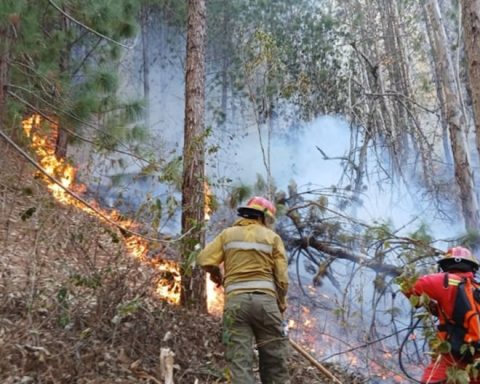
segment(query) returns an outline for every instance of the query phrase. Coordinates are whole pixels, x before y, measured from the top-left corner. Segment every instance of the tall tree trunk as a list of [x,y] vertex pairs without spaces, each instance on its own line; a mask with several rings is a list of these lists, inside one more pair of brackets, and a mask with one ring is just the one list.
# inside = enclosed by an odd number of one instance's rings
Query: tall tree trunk
[[427,15],[431,18],[432,32],[435,45],[436,59],[439,65],[439,74],[444,92],[445,108],[447,123],[449,129],[451,145],[453,156],[456,181],[460,191],[460,201],[465,224],[467,230],[478,230],[479,222],[478,202],[474,186],[475,186],[465,129],[466,124],[455,82],[454,69],[448,49],[448,43],[441,16],[437,0],[428,0],[425,5],[427,8]]
[[2,126],[5,121],[6,106],[7,92],[7,87],[9,82],[9,78],[8,74],[9,64],[10,48],[12,41],[12,29],[17,28],[18,24],[18,19],[13,19],[13,21],[11,16],[10,21],[13,23],[9,24],[0,25],[0,123]]
[[416,104],[415,100],[416,96],[412,90],[413,88],[410,71],[413,66],[407,51],[406,44],[404,36],[408,34],[406,24],[401,21],[413,10],[404,8],[408,6],[402,2],[390,2],[391,9],[392,27],[395,36],[396,56],[395,60],[398,61],[398,67],[400,82],[398,91],[405,95],[405,99],[399,98],[397,101],[402,112],[402,117],[408,133],[403,137],[403,141],[406,145],[410,144],[420,156],[424,183],[427,189],[432,189],[434,184],[433,177],[433,169],[432,150],[431,145],[421,127],[420,118],[417,112]]
[[424,20],[428,38],[431,48],[431,52],[432,61],[431,65],[434,69],[434,79],[436,87],[436,91],[439,104],[440,116],[442,131],[442,145],[444,153],[444,160],[447,165],[453,165],[453,161],[451,152],[445,106],[444,93],[442,84],[440,80],[440,69],[439,62],[435,58],[439,56],[436,50],[436,46],[431,23],[429,19],[426,7],[422,7]]
[[6,88],[8,83],[8,67],[9,47],[8,38],[5,37],[7,33],[6,28],[2,27],[0,31],[0,86],[0,123],[3,123],[5,119],[6,92]]
[[[377,57],[387,57],[386,63],[382,65],[380,59],[378,74],[379,94],[384,95],[388,91],[403,94],[399,55],[395,40],[394,19],[391,10],[390,1],[386,0],[380,0],[378,9],[380,13],[383,30],[383,35],[381,41],[383,41],[383,50],[375,44],[377,51]],[[404,115],[402,106],[392,98],[385,96],[381,98],[381,102],[386,113],[388,113],[390,122],[387,127],[390,142],[388,144],[396,165],[400,164],[408,151],[408,142],[407,138],[408,130],[408,125]],[[382,67],[386,66],[386,73],[389,76],[384,75]]]
[[221,125],[224,126],[226,125],[228,116],[227,113],[228,89],[229,89],[228,72],[230,61],[230,57],[229,52],[231,51],[230,36],[228,28],[230,24],[230,18],[228,10],[228,4],[229,0],[224,0],[222,5],[223,9],[223,30],[224,34],[222,44],[221,57],[222,55],[221,78],[221,111],[223,115],[222,118]]
[[467,59],[467,67],[470,90],[474,115],[475,126],[476,144],[477,151],[480,158],[480,0],[462,0],[463,27],[465,51]]
[[[68,142],[69,138],[68,133],[63,127],[63,122],[59,120],[59,129],[56,131],[58,132],[56,140],[55,151],[55,155],[59,158],[65,158],[67,154]],[[70,48],[68,44],[67,44],[61,53],[59,65],[61,75],[65,77],[69,70],[69,66]],[[59,22],[64,33],[66,34],[68,30],[69,26],[69,20],[63,15],[59,15]],[[62,9],[67,12],[66,8]]]
[[205,310],[207,309],[205,275],[199,268],[192,268],[192,258],[198,246],[203,246],[204,240],[203,228],[205,213],[204,185],[205,181],[204,162],[204,149],[205,81],[206,9],[205,0],[188,0],[188,6],[186,67],[185,88],[185,114],[184,137],[183,165],[182,206],[182,233],[186,236],[182,242],[182,250],[184,261],[182,271],[182,284],[181,305],[193,305]]
[[149,14],[150,12],[147,6],[143,4],[141,12],[141,28],[142,46],[143,68],[143,85],[145,108],[145,112],[144,116],[145,120],[145,126],[149,129],[151,124],[150,119],[150,78],[149,74],[150,64],[148,26]]

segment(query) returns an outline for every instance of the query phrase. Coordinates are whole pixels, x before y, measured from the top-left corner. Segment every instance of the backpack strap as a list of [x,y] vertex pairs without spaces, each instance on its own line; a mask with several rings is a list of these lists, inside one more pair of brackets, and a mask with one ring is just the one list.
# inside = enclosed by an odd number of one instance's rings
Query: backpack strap
[[[458,286],[466,281],[466,278],[462,278],[454,274],[452,275],[445,271],[443,279],[443,286],[446,290],[449,286],[455,286],[458,290]],[[440,313],[441,314],[439,317],[440,323],[437,327],[438,330],[442,332],[448,332],[447,328],[451,327],[454,323],[454,319],[449,317],[441,307],[439,307]],[[454,317],[456,313],[452,313],[452,317]]]

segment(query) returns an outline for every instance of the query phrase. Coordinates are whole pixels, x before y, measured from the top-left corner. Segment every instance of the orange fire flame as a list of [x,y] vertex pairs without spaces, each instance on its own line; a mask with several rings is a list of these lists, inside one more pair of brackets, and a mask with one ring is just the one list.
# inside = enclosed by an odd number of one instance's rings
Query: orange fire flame
[[[218,316],[222,314],[224,303],[224,296],[222,287],[217,288],[215,283],[210,280],[210,274],[206,273],[207,307],[208,313]],[[205,200],[204,213],[205,221],[210,220],[212,210],[211,206],[213,197],[209,185],[205,180],[204,185]]]
[[[291,338],[301,345],[310,353],[312,357],[321,361],[334,362],[347,367],[352,371],[366,372],[370,375],[380,378],[389,383],[405,383],[405,377],[400,374],[398,369],[392,363],[397,357],[393,351],[386,347],[379,348],[376,344],[353,351],[349,351],[350,347],[358,343],[362,345],[362,340],[357,338],[356,332],[350,332],[352,324],[342,324],[339,318],[330,316],[315,308],[292,302],[292,306],[288,313],[288,325]],[[316,292],[317,295],[330,300],[335,300],[322,292]],[[351,340],[350,336],[355,336],[355,343]],[[312,289],[308,285],[308,290],[312,293]],[[343,327],[347,327],[342,335]]]
[[[24,132],[31,142],[31,146],[37,156],[39,163],[47,174],[59,181],[63,188],[46,177],[43,178],[52,194],[56,200],[66,205],[74,206],[104,221],[109,220],[126,229],[133,230],[138,227],[138,224],[128,219],[122,218],[118,211],[108,211],[100,208],[94,200],[88,202],[94,209],[87,206],[67,192],[64,187],[80,196],[87,189],[84,185],[75,183],[76,170],[63,159],[57,157],[55,153],[55,145],[58,134],[58,127],[55,123],[43,121],[40,115],[33,115],[22,122]],[[148,244],[146,240],[139,236],[134,235],[124,238],[124,244],[131,255],[157,268],[165,277],[159,283],[156,290],[161,299],[174,303],[178,303],[180,298],[180,291],[181,279],[178,265],[172,261],[153,262],[147,258]]]
[[205,221],[211,220],[210,219],[212,211],[211,204],[212,206],[212,199],[213,201],[212,193],[208,184],[206,180],[204,183],[204,194],[205,198],[204,213]]
[[219,317],[222,313],[224,304],[224,295],[222,287],[217,288],[215,283],[212,282],[209,277],[209,274],[207,273],[206,281],[207,297],[207,309],[209,313]]

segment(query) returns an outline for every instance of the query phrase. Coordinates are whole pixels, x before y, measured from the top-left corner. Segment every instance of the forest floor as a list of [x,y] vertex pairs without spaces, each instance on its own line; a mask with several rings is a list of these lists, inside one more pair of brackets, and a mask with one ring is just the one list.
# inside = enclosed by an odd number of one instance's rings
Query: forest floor
[[[0,380],[1,384],[54,383],[164,383],[159,356],[162,348],[171,350],[174,354],[174,383],[225,383],[224,349],[221,343],[221,319],[159,300],[155,287],[161,276],[150,266],[129,255],[121,234],[117,228],[74,207],[59,203],[51,195],[41,177],[36,174],[35,168],[0,139],[0,357]],[[332,383],[297,352],[292,351],[289,363],[293,384]],[[364,383],[369,381],[329,364],[324,365],[343,383]]]

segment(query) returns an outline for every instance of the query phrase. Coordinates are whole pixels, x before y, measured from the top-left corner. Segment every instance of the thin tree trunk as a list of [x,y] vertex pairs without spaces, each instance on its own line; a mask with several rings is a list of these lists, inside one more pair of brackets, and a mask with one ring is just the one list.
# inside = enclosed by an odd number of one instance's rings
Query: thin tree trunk
[[456,92],[455,76],[453,67],[448,49],[448,42],[442,21],[438,3],[436,0],[428,0],[425,6],[427,7],[427,14],[431,19],[435,48],[437,55],[436,59],[439,65],[439,80],[442,84],[445,98],[445,108],[447,123],[449,129],[451,145],[453,156],[456,181],[460,191],[460,202],[465,223],[466,230],[478,230],[479,224],[478,202],[474,186],[475,186],[471,163],[465,130],[466,123],[462,110],[459,96]]
[[206,7],[205,0],[188,0],[188,12],[185,93],[185,116],[183,162],[182,211],[182,232],[185,236],[182,246],[182,250],[184,261],[182,272],[182,284],[181,305],[193,305],[207,311],[205,275],[200,269],[192,267],[192,258],[198,246],[202,247],[204,242],[203,228],[205,213],[205,206],[204,185],[205,181],[204,162],[204,146],[205,84]]
[[151,124],[150,119],[150,77],[149,73],[150,65],[149,44],[148,27],[149,11],[148,7],[144,5],[141,12],[141,26],[142,46],[143,68],[143,85],[145,108],[144,119],[145,117],[145,126],[149,129]]
[[230,57],[229,52],[231,52],[230,34],[228,29],[230,25],[230,17],[228,9],[229,0],[224,0],[222,5],[223,9],[223,28],[222,26],[224,35],[222,42],[222,48],[220,54],[222,58],[221,77],[221,111],[223,115],[222,118],[221,125],[225,126],[228,117],[227,113],[228,93],[229,86],[228,75],[228,70],[230,62]]
[[407,53],[405,43],[403,36],[407,36],[405,24],[401,22],[409,11],[402,6],[403,2],[392,2],[391,5],[392,30],[394,31],[396,52],[396,61],[398,61],[398,68],[400,81],[399,84],[400,87],[398,91],[405,95],[405,99],[398,99],[398,103],[401,105],[402,117],[408,130],[408,134],[403,137],[405,144],[411,143],[422,159],[421,164],[424,182],[427,188],[431,189],[434,183],[433,181],[432,148],[420,126],[419,119],[414,103],[416,97],[412,85],[410,70],[412,66]]
[[467,59],[467,67],[470,91],[474,116],[475,126],[476,148],[480,158],[480,0],[462,0],[463,25],[465,50]]
[[393,2],[393,13],[395,29],[396,33],[395,36],[400,62],[400,66],[402,74],[403,88],[405,93],[408,98],[413,97],[411,77],[409,69],[410,68],[407,51],[405,47],[405,42],[403,36],[406,36],[405,25],[401,21],[405,16],[399,2]]
[[[410,139],[408,138],[413,137],[415,124],[414,117],[409,109],[410,89],[410,83],[408,71],[408,65],[405,60],[404,49],[400,24],[397,20],[399,10],[397,4],[388,0],[381,0],[379,10],[381,17],[384,33],[384,45],[385,55],[389,58],[386,65],[388,70],[388,83],[391,90],[400,96],[396,98],[391,99],[390,103],[394,112],[394,121],[392,125],[391,134],[394,141],[391,145],[395,150],[395,155],[401,157],[397,160],[401,165],[409,154]],[[419,142],[413,141],[413,145],[419,144],[418,150],[422,151],[423,143]]]
[[9,26],[1,26],[0,29],[0,123],[3,123],[5,121],[6,99],[6,92],[8,81],[8,66],[10,46],[10,40],[8,34]]
[[[466,122],[468,121],[468,116],[465,104],[464,95],[464,91],[466,90],[465,79],[460,79],[460,62],[464,57],[465,53],[461,48],[460,42],[463,37],[462,34],[462,30],[461,26],[462,22],[462,5],[458,3],[458,20],[457,24],[458,36],[452,43],[452,39],[449,38],[450,46],[454,47],[455,53],[455,62],[453,63],[453,67],[457,89],[457,92],[462,110],[463,115]],[[469,126],[468,122],[465,131],[468,136],[469,130]],[[452,52],[452,63],[454,56]],[[463,55],[461,58],[461,54]]]
[[[377,52],[377,57],[385,56],[389,58],[386,65],[388,76],[383,75],[382,68],[379,68],[379,87],[378,92],[383,95],[389,89],[400,94],[403,93],[401,82],[401,77],[400,64],[396,44],[393,17],[388,0],[382,0],[379,5],[379,9],[383,30],[383,52]],[[408,150],[408,142],[406,138],[408,130],[407,123],[402,114],[402,109],[399,103],[394,100],[387,97],[382,97],[381,102],[386,113],[389,117],[388,132],[388,136],[390,140],[389,145],[395,164],[401,164]],[[387,77],[388,81],[384,80]]]
[[422,7],[425,25],[432,52],[431,57],[433,58],[431,64],[434,69],[434,77],[436,88],[436,92],[439,103],[441,125],[442,129],[442,145],[444,153],[444,159],[447,165],[453,165],[453,161],[451,151],[445,107],[444,93],[442,84],[440,80],[440,71],[439,62],[434,58],[438,57],[435,46],[435,40],[433,35],[432,26],[428,16],[426,7]]
[[[18,32],[20,18],[16,14],[9,17],[9,23],[0,24],[0,123],[2,126],[6,119],[7,88],[9,83],[9,64],[11,47]],[[14,135],[18,131],[14,130]]]
[[[58,122],[60,129],[57,130],[57,135],[55,149],[55,155],[59,158],[66,158],[67,154],[69,136],[68,138],[68,132],[64,129],[62,129],[63,124],[62,120]],[[59,65],[62,76],[65,76],[69,69],[69,62],[70,50],[68,44],[65,48],[61,53]],[[61,28],[66,35],[69,27],[69,23],[68,19],[64,16],[60,14],[60,22]]]

